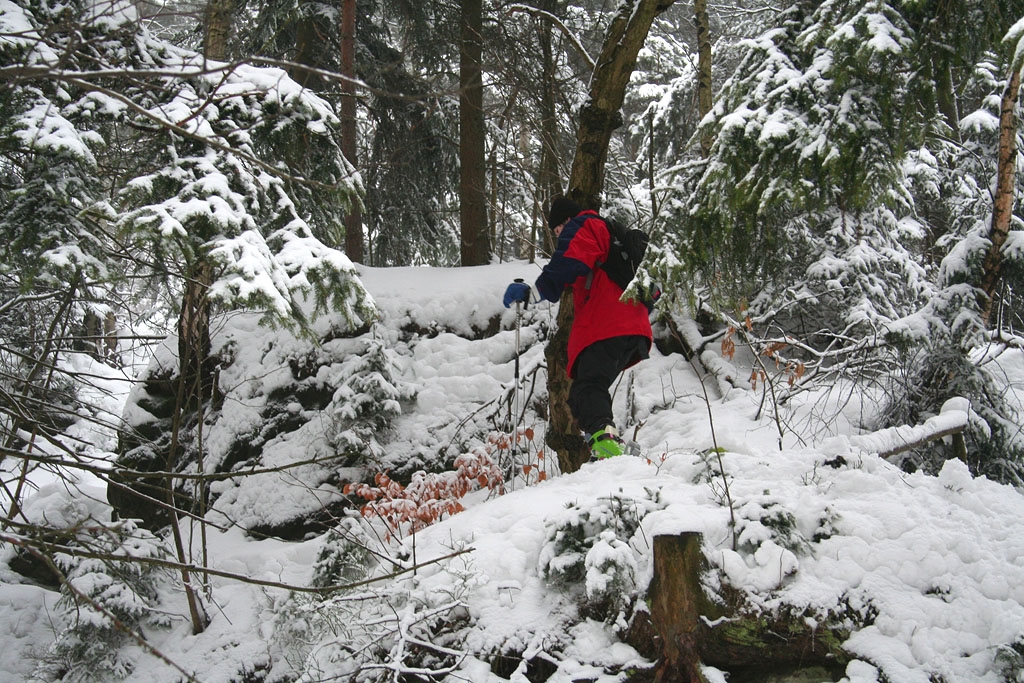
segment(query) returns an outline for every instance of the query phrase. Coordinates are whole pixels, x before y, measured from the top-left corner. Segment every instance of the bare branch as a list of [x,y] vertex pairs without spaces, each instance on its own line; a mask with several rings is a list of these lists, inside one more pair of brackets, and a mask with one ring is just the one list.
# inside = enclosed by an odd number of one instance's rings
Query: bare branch
[[[24,548],[48,567],[68,591],[75,596],[76,600],[83,602],[109,619],[115,628],[125,634],[143,649],[173,668],[184,676],[186,680],[192,683],[201,683],[195,676],[183,668],[155,647],[143,636],[123,623],[111,612],[78,589],[60,570],[51,558],[30,545],[16,544]],[[0,539],[5,535],[0,534]],[[123,560],[126,558],[114,558]]]
[[544,19],[554,25],[563,34],[585,62],[586,65],[592,72],[596,66],[596,62],[587,52],[585,48],[574,33],[558,17],[551,13],[538,8],[519,4],[508,5],[507,12],[510,15],[517,12],[527,13],[532,16]]
[[[349,590],[390,580],[432,565],[438,564],[475,550],[473,547],[466,547],[432,559],[414,564],[386,574],[348,584],[338,584],[322,587],[303,586],[274,581],[265,580],[194,564],[149,557],[130,557],[92,551],[85,549],[47,541],[25,535],[18,535],[7,533],[0,533],[0,540],[25,549],[34,554],[44,551],[51,556],[57,552],[80,558],[130,562],[174,570],[223,578],[247,584],[287,590],[300,593],[327,594]],[[20,524],[12,525],[30,531],[39,527]]]

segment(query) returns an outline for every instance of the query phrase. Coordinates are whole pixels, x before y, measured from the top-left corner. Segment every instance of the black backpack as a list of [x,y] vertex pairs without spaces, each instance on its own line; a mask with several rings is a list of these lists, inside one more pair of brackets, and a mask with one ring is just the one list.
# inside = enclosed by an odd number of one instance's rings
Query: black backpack
[[608,218],[603,218],[609,230],[611,241],[608,256],[605,262],[598,262],[597,266],[604,269],[609,278],[618,285],[621,289],[625,290],[634,278],[637,270],[646,252],[649,242],[649,235],[642,230],[635,228],[629,229],[614,219]]
[[[603,262],[597,262],[596,267],[602,268],[610,279],[624,291],[634,279],[637,270],[646,252],[650,239],[649,234],[639,228],[627,228],[615,219],[602,217],[610,233],[610,245],[607,259]],[[648,288],[640,287],[639,300],[651,311],[661,294],[660,287],[653,285]]]

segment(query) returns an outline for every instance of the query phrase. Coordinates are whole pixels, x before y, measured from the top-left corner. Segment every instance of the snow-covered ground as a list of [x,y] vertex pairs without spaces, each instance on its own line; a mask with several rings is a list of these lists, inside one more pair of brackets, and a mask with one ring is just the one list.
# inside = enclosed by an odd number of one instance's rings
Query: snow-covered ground
[[[421,568],[365,590],[392,596],[395,624],[414,611],[458,604],[459,639],[444,645],[460,653],[445,681],[497,682],[490,658],[500,652],[549,659],[553,682],[621,680],[626,669],[646,662],[616,635],[620,623],[581,618],[577,598],[607,591],[608,566],[614,566],[618,592],[642,594],[652,576],[652,541],[657,535],[699,531],[716,578],[744,591],[752,606],[767,609],[787,605],[810,615],[831,613],[870,614],[844,645],[855,656],[841,680],[848,683],[991,682],[1022,680],[1019,649],[1024,651],[1024,496],[1010,487],[971,477],[962,462],[949,461],[938,477],[906,473],[874,453],[886,444],[854,435],[860,407],[842,391],[806,393],[775,420],[759,391],[734,389],[724,396],[684,358],[655,353],[619,383],[614,402],[621,424],[644,446],[646,458],[625,457],[586,465],[573,474],[559,474],[552,458],[538,458],[540,435],[532,441],[533,457],[549,477],[540,483],[508,482],[504,496],[481,490],[461,500],[465,510],[390,546],[391,556]],[[535,279],[537,265],[514,263],[472,268],[359,269],[398,356],[402,378],[418,395],[396,423],[389,458],[420,452],[418,446],[452,437],[470,413],[505,392],[514,380],[516,351],[515,312],[502,308],[501,295],[512,278]],[[365,615],[338,601],[335,631],[309,629],[307,646],[281,615],[287,590],[214,577],[208,630],[193,636],[181,597],[168,596],[169,625],[149,631],[149,641],[167,660],[137,649],[131,680],[159,683],[183,680],[182,669],[204,683],[231,682],[245,662],[268,680],[286,680],[300,660],[310,680],[344,671],[344,641]],[[25,583],[0,564],[0,681],[26,681],[60,625],[53,593]],[[211,565],[218,570],[288,586],[309,582],[323,536],[294,544],[210,530]],[[640,523],[630,534],[598,533],[588,540],[579,586],[559,586],[550,578],[567,559],[557,532],[588,519],[595,523],[626,506]],[[105,494],[97,481],[83,476],[80,490],[69,494],[59,482],[42,480],[26,511],[41,518],[84,505],[103,515]],[[520,375],[525,378],[543,359],[542,329],[554,326],[555,308],[543,303],[524,312],[519,338]],[[1012,381],[1024,379],[1024,357],[1014,350],[999,359]],[[109,435],[96,426],[85,431],[97,454],[114,448]],[[495,315],[502,318],[501,333],[470,342],[471,330],[484,329]],[[399,343],[401,329],[444,330]],[[111,376],[108,402],[123,398],[126,386]],[[726,498],[715,452],[718,447],[729,488]],[[525,682],[525,664],[507,677]],[[543,422],[528,415],[526,426],[542,430]]]

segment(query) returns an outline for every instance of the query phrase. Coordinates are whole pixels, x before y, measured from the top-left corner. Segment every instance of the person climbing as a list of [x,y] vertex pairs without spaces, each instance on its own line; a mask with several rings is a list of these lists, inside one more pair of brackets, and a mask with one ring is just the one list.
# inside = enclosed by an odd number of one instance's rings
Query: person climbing
[[[624,290],[613,282],[599,265],[608,259],[611,237],[606,222],[593,210],[584,210],[568,197],[561,196],[553,199],[547,223],[557,238],[555,251],[534,284],[540,300],[557,302],[566,286],[573,288],[574,318],[569,334],[567,372],[572,381],[567,402],[573,417],[591,449],[591,461],[622,455],[625,444],[614,425],[610,387],[621,372],[648,357],[653,338],[648,309],[643,303],[619,300]],[[507,287],[503,300],[506,308],[517,302],[528,305],[532,294],[530,286],[522,282],[514,282]]]

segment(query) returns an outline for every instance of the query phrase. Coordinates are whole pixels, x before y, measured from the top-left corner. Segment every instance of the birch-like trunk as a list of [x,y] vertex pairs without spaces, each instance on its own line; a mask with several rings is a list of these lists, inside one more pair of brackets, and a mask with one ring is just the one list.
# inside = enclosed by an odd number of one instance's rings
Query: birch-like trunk
[[1020,87],[1020,70],[1015,68],[1012,72],[1002,95],[1000,115],[1000,128],[998,152],[997,180],[991,228],[989,233],[990,245],[983,264],[981,288],[984,294],[982,305],[982,319],[986,327],[990,326],[1001,277],[1002,248],[1008,238],[1012,217],[1012,211],[1015,194],[1016,159],[1017,155],[1015,113]]

